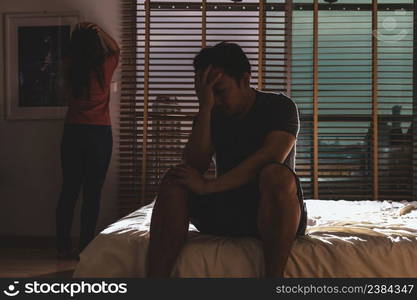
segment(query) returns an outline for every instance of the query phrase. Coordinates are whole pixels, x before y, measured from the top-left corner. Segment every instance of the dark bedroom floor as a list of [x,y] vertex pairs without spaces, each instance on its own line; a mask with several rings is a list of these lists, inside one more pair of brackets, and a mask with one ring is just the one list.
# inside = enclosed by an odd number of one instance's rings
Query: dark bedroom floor
[[7,277],[14,278],[29,278],[33,277],[44,278],[71,278],[78,262],[76,259],[68,260],[58,260],[56,257],[56,250],[52,248],[0,248],[0,277],[3,278]]

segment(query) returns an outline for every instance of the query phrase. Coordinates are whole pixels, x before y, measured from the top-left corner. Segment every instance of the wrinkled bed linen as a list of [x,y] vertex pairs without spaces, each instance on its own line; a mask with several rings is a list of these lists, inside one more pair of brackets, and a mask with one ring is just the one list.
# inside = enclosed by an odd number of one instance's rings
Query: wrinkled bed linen
[[[417,277],[417,202],[320,200],[305,200],[308,213],[308,220],[306,236],[300,237],[295,241],[284,273],[284,277]],[[95,238],[80,255],[80,261],[74,273],[73,277],[145,277],[145,261],[149,237],[149,229],[153,203],[135,211],[110,225]],[[178,258],[172,274],[173,277],[260,277],[264,274],[263,254],[260,240],[249,237],[235,238],[206,235],[200,234],[194,226],[190,223],[188,240]]]

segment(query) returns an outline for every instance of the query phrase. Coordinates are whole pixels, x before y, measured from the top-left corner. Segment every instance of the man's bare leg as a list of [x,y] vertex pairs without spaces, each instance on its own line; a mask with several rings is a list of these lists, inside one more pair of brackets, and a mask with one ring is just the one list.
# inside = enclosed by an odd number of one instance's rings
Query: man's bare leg
[[166,278],[170,276],[178,255],[186,240],[188,232],[189,220],[187,203],[189,194],[188,190],[181,185],[170,183],[169,178],[169,170],[165,175],[160,186],[160,190],[155,203],[152,214],[147,262],[147,277]]
[[278,164],[270,164],[263,168],[260,174],[259,181],[261,196],[258,214],[258,225],[263,244],[265,268],[265,277],[279,278],[283,277],[286,264],[291,251],[292,245],[295,239],[301,215],[301,211],[297,193],[296,181],[293,173],[285,166]]

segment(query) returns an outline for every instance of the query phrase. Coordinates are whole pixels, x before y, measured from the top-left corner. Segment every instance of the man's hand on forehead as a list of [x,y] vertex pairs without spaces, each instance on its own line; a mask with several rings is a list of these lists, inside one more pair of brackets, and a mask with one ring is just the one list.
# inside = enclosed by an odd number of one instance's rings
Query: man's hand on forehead
[[[218,74],[223,73],[223,70],[221,68],[217,67],[212,67],[212,71],[211,69],[208,75],[208,81],[210,82],[215,79],[218,75]],[[214,85],[214,87],[218,87],[220,81],[218,80]]]
[[221,79],[223,75],[221,68],[214,68],[210,65],[205,69],[200,71],[196,74],[195,81],[195,88],[197,96],[200,102],[200,106],[203,106],[207,108],[212,109],[214,105],[215,101],[214,93],[213,88]]
[[208,78],[209,80],[213,80],[219,73],[223,73],[223,72],[222,68],[218,67],[212,67],[209,73]]
[[[214,80],[219,73],[223,73],[223,69],[219,67],[215,67],[211,66],[211,70],[209,72],[208,77],[207,75],[209,81],[212,80]],[[205,71],[210,67],[208,65],[207,67],[198,71],[198,74],[195,74],[197,78],[197,75],[201,77]]]
[[203,83],[208,83],[216,81],[215,85],[219,84],[217,78],[220,74],[220,80],[224,73],[223,69],[219,67],[215,67],[211,65],[210,65],[203,69],[201,69],[196,73],[195,74],[195,81],[200,81],[201,79]]

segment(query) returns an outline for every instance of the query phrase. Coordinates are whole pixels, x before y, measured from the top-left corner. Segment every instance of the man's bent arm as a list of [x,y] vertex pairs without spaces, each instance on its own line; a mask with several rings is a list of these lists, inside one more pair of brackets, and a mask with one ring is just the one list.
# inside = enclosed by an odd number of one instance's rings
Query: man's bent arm
[[207,193],[210,194],[230,190],[236,188],[245,184],[255,177],[266,164],[270,162],[278,162],[283,163],[294,145],[296,139],[294,135],[284,131],[272,131],[267,136],[263,145],[260,149],[237,166],[216,179],[212,180],[207,183]]
[[213,153],[211,138],[211,127],[210,123],[211,119],[211,109],[202,108],[198,113],[192,132],[188,141],[184,149],[183,156],[183,162],[188,165],[198,170],[203,174],[210,166],[211,161]]

